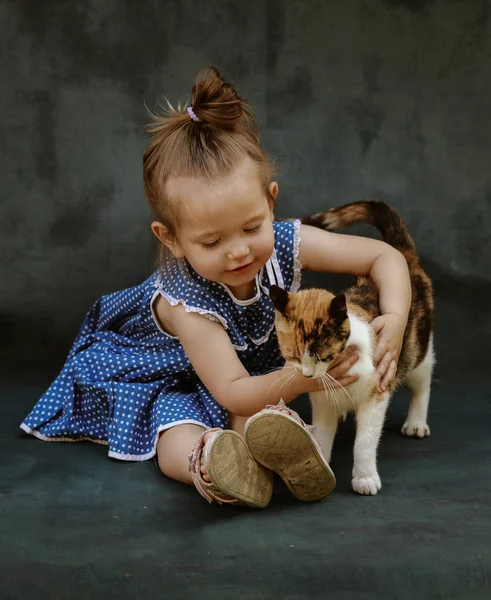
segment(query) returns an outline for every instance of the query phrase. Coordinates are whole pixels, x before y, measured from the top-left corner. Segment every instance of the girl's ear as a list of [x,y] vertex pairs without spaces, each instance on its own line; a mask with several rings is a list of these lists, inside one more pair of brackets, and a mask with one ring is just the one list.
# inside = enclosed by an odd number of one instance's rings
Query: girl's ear
[[161,244],[167,247],[176,258],[182,258],[184,254],[177,240],[171,235],[167,229],[164,224],[158,221],[154,221],[151,225],[151,229],[154,234],[159,240]]
[[269,193],[268,202],[272,218],[273,218],[273,213],[275,204],[274,201],[276,199],[279,190],[278,183],[275,181],[269,183],[268,189]]

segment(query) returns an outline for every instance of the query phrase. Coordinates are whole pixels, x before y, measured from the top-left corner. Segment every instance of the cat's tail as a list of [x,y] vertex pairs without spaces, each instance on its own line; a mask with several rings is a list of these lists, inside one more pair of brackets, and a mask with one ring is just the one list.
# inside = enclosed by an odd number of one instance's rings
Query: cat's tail
[[400,214],[392,207],[380,201],[374,200],[366,200],[349,204],[307,217],[301,219],[302,223],[330,231],[352,225],[366,223],[375,226],[381,233],[383,240],[401,252],[409,263],[419,262],[415,245]]

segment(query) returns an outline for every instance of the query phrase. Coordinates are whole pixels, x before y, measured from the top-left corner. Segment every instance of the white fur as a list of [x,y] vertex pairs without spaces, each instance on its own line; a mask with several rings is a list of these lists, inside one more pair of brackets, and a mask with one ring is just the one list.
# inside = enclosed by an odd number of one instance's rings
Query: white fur
[[414,436],[422,438],[430,435],[430,430],[427,424],[427,415],[430,396],[432,374],[435,362],[435,358],[433,344],[433,334],[430,341],[425,357],[418,367],[417,367],[407,375],[406,382],[411,390],[411,399],[407,418],[402,428],[401,432],[405,435],[413,437]]
[[[374,495],[382,488],[377,469],[377,450],[391,393],[387,392],[375,398],[371,397],[376,377],[373,361],[374,333],[371,326],[353,314],[349,313],[351,332],[347,345],[356,345],[358,349],[359,359],[349,373],[359,375],[359,380],[343,390],[330,390],[326,393],[320,392],[311,394],[313,421],[316,436],[322,448],[326,459],[330,461],[333,442],[339,421],[347,411],[355,411],[356,415],[357,430],[354,449],[354,459],[352,485],[355,492],[367,495]],[[433,340],[431,339],[427,354],[421,364],[407,375],[406,380],[412,391],[412,396],[408,416],[403,428],[403,434],[421,437],[430,434],[426,422],[430,391],[431,375],[434,363]],[[313,367],[312,371],[315,377],[317,369]]]

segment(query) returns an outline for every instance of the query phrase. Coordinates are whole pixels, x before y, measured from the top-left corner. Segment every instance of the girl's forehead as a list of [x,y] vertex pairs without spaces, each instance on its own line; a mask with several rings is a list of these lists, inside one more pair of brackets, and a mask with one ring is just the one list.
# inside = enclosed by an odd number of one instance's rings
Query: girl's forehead
[[243,164],[229,176],[213,181],[189,178],[177,178],[169,180],[167,192],[174,201],[178,203],[182,212],[183,221],[186,227],[198,228],[216,225],[218,221],[233,219],[239,215],[243,218],[263,210],[267,205],[266,196],[255,166],[250,160],[250,164]]
[[249,194],[260,187],[260,180],[257,167],[251,159],[245,157],[231,173],[225,176],[213,179],[209,179],[200,177],[172,177],[167,181],[166,190],[169,197],[184,202],[195,200],[211,200],[233,194]]

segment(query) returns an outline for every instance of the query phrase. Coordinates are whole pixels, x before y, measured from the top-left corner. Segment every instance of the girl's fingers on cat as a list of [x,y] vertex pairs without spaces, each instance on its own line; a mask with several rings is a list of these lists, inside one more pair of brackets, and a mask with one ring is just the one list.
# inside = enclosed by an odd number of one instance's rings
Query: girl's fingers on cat
[[340,376],[345,374],[355,363],[358,359],[358,355],[355,353],[349,355],[347,358],[345,356],[340,362],[329,368],[329,374],[336,379]]
[[383,391],[385,391],[387,386],[394,378],[396,374],[397,368],[397,363],[394,359],[390,364],[388,369],[386,373],[381,382],[380,387]]
[[330,369],[336,367],[342,363],[347,359],[352,356],[356,352],[358,348],[354,345],[350,345],[339,355],[336,358],[330,365]]
[[336,379],[337,382],[344,387],[345,387],[357,381],[359,377],[355,375],[353,376],[349,376],[343,377]]
[[382,339],[383,340],[379,340],[376,347],[374,359],[376,364],[379,364],[380,361],[385,354],[386,356],[388,345],[386,341]]
[[383,328],[385,324],[385,322],[383,318],[383,316],[378,316],[380,317],[375,318],[370,324],[374,331],[378,334]]
[[391,352],[386,352],[383,357],[380,361],[377,366],[377,373],[383,378],[387,372],[391,363],[392,359],[393,361],[393,356]]
[[334,366],[335,367],[330,367],[328,371],[330,375],[336,379],[342,376],[356,363],[359,358],[358,354],[354,353],[347,358],[346,358],[340,363]]

